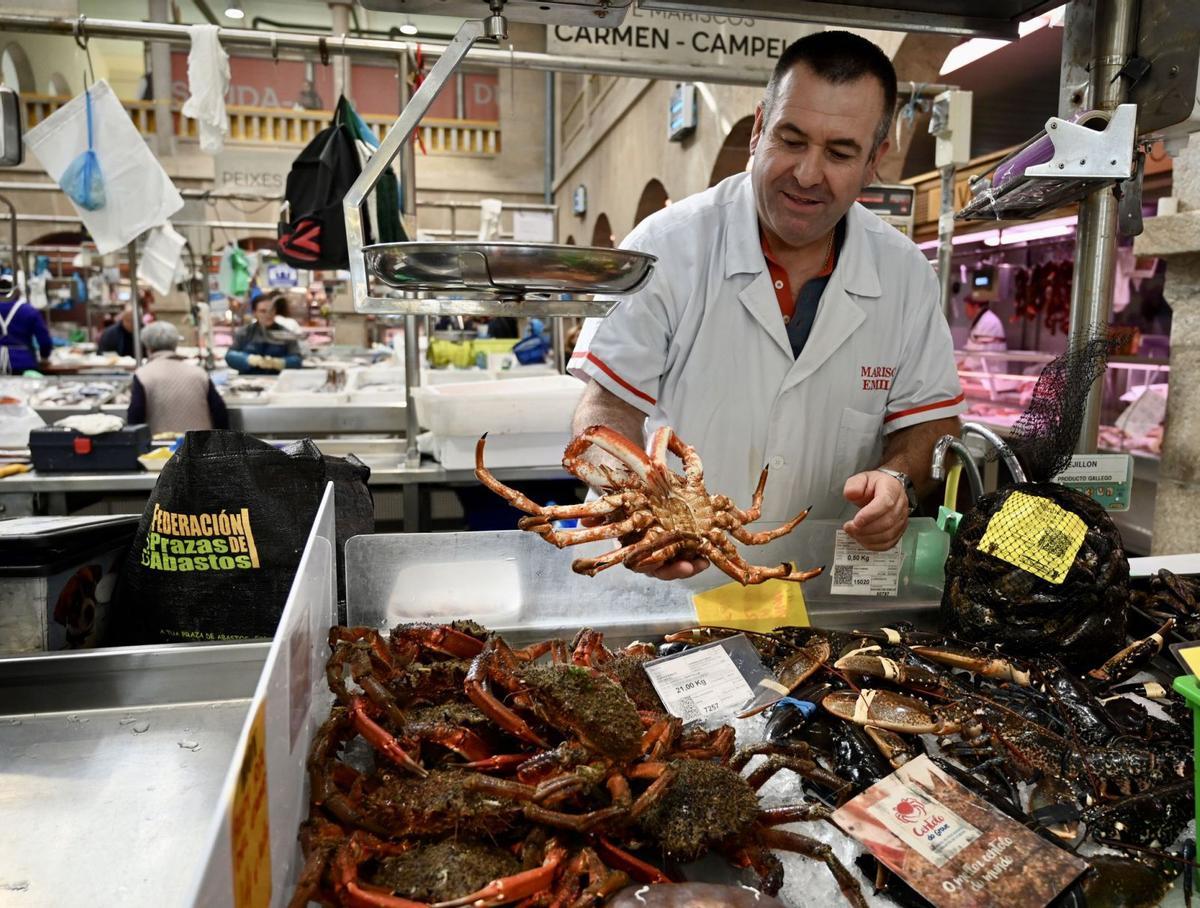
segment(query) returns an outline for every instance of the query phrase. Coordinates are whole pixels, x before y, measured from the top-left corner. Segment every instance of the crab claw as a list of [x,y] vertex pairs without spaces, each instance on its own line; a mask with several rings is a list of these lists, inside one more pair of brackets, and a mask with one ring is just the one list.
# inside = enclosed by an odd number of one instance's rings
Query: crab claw
[[506,877],[494,880],[475,892],[457,899],[435,903],[431,908],[463,908],[467,906],[499,906],[530,897],[549,889],[560,866],[567,856],[567,850],[554,839],[546,845],[545,857],[541,866]]
[[349,708],[349,714],[359,734],[370,743],[375,750],[388,757],[397,765],[423,777],[428,776],[428,771],[413,759],[396,740],[395,738],[366,714],[365,707],[367,702],[361,698],[355,698]]

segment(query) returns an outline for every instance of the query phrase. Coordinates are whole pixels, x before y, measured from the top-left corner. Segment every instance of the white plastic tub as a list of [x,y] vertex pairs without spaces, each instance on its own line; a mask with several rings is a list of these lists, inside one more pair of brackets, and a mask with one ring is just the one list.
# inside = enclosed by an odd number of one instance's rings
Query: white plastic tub
[[346,376],[346,381],[341,391],[322,390],[327,384],[330,372],[335,371],[335,367],[327,368],[297,369],[285,369],[279,374],[274,387],[268,394],[270,404],[286,406],[330,406],[348,403],[350,374]]
[[569,433],[572,415],[585,385],[572,377],[554,375],[486,383],[438,385],[420,388],[414,393],[420,424],[440,437],[471,436],[477,439],[480,434]]

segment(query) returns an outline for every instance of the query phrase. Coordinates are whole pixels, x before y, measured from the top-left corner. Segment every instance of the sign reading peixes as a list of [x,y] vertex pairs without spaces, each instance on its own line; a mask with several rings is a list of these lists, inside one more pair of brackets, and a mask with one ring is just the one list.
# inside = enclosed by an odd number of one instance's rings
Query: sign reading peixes
[[552,54],[569,54],[661,64],[736,67],[748,73],[759,73],[765,83],[777,59],[791,42],[822,28],[817,26],[731,15],[700,14],[647,10],[634,5],[619,28],[593,29],[559,25],[548,28],[547,51]]

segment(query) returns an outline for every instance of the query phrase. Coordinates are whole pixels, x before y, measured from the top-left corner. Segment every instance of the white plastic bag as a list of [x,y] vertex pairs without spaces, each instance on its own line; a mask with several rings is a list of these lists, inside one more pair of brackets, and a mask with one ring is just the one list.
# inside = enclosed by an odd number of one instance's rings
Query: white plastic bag
[[160,294],[166,295],[172,290],[181,262],[181,252],[186,239],[168,223],[164,223],[150,232],[139,249],[138,276]]
[[23,449],[28,447],[30,430],[42,427],[46,424],[33,408],[25,404],[0,404],[0,449]]
[[225,103],[225,94],[231,78],[228,56],[221,46],[218,38],[219,28],[215,25],[194,25],[190,27],[191,48],[188,59],[189,96],[182,108],[183,115],[197,120],[199,129],[199,144],[202,152],[215,155],[223,150],[224,138],[230,129]]
[[[100,210],[89,211],[71,202],[102,254],[108,254],[124,246],[147,230],[164,222],[183,207],[183,200],[168,176],[139,133],[118,99],[106,82],[100,80],[89,89],[93,109],[94,149],[104,175],[106,203]],[[82,93],[32,128],[25,135],[26,145],[54,181],[59,182],[70,164],[88,148],[86,103]]]

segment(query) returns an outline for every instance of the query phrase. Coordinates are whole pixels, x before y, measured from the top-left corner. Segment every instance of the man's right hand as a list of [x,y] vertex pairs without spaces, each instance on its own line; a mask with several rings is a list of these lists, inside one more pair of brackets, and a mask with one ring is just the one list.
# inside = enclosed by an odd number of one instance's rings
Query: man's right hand
[[[708,560],[703,558],[675,558],[666,562],[652,566],[639,567],[635,566],[630,568],[636,572],[655,577],[660,580],[668,581],[688,578],[706,569],[709,565]],[[580,520],[581,525],[585,527],[593,527],[603,525],[604,519],[600,517],[585,517]],[[620,545],[626,545],[635,540],[626,537],[618,540]]]

